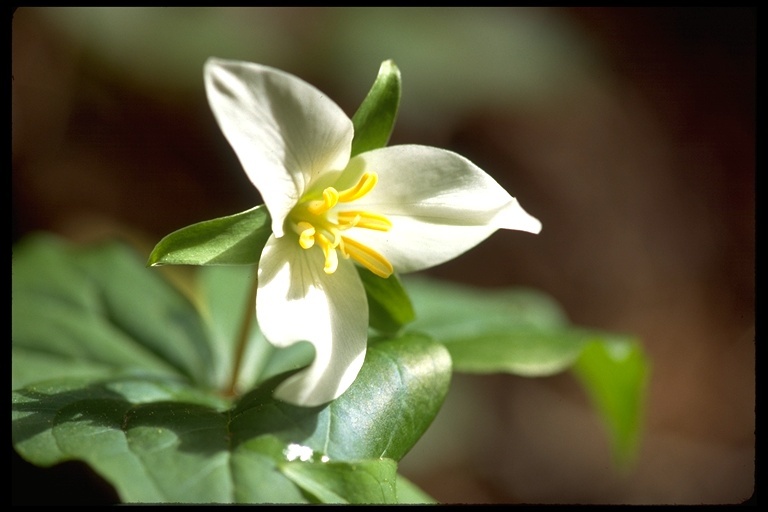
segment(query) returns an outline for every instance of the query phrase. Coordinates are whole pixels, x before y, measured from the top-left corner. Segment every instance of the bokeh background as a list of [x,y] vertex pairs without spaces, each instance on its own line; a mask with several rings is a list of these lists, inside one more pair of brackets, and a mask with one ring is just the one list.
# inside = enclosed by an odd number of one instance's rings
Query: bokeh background
[[[621,472],[613,465],[606,432],[571,374],[542,379],[456,376],[445,406],[427,434],[401,464],[402,471],[439,501],[458,503],[700,504],[744,502],[753,496],[755,487],[755,132],[756,11],[743,8],[20,8],[12,14],[12,242],[35,230],[48,230],[81,242],[119,235],[147,251],[165,234],[191,223],[244,210],[261,202],[213,120],[204,95],[201,67],[208,56],[255,61],[284,69],[316,85],[352,115],[369,88],[383,59],[394,59],[403,74],[403,99],[392,143],[417,143],[452,149],[472,159],[511,192],[545,227],[540,235],[512,232],[498,233],[469,253],[427,274],[480,287],[529,286],[547,292],[563,306],[575,324],[638,335],[652,361],[643,438],[635,465]],[[109,487],[77,462],[41,470],[13,456],[13,503],[110,503],[117,499]]]

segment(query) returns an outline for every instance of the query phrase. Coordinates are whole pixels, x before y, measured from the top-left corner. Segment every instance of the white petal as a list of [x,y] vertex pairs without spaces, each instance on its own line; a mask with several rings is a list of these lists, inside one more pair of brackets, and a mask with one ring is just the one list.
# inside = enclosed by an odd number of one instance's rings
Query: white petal
[[283,222],[291,208],[319,176],[326,172],[343,170],[348,162],[353,134],[352,122],[336,104],[313,86],[292,75],[270,67],[245,62],[210,59],[205,63],[205,83],[209,103],[222,131],[234,150],[251,182],[257,187],[273,219],[273,231],[279,238],[283,233]]
[[266,244],[259,265],[259,284],[256,307],[258,323],[266,338],[275,346],[284,347],[304,339],[314,345],[316,355],[312,364],[283,382],[274,393],[277,398],[297,405],[312,406],[323,404],[340,396],[353,382],[362,366],[366,350],[368,329],[368,308],[365,292],[356,270],[350,260],[341,260],[335,273],[328,275],[323,272],[324,257],[319,246],[304,251],[293,237],[286,236],[279,239],[272,236]]
[[407,145],[390,147],[364,153],[351,160],[347,175],[371,171],[378,173],[378,182],[373,191],[356,202],[340,205],[340,208],[368,211],[386,216],[392,223],[392,229],[387,232],[356,228],[348,230],[345,235],[377,250],[391,262],[397,272],[411,272],[434,266],[454,258],[478,244],[498,229],[512,229],[538,233],[542,224],[522,209],[518,202],[490,176],[464,157],[445,150],[424,146]]

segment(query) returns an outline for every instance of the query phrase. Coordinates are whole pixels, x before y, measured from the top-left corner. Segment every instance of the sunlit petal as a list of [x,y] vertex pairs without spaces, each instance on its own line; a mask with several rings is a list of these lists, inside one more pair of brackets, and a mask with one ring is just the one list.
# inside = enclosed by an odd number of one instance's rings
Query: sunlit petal
[[288,236],[278,239],[271,237],[264,249],[259,266],[259,287],[257,297],[257,321],[266,338],[275,346],[284,347],[304,339],[315,346],[316,356],[311,365],[292,376],[280,385],[274,395],[278,398],[297,405],[312,406],[323,404],[340,396],[354,381],[364,360],[368,330],[368,310],[365,292],[356,270],[350,260],[339,260],[337,270],[330,275],[323,272],[323,254],[317,247],[307,250],[300,249],[296,240]]
[[467,251],[485,239],[498,229],[513,229],[537,233],[541,230],[541,223],[529,214],[491,177],[467,159],[449,151],[423,146],[406,145],[389,147],[361,154],[350,162],[347,175],[358,175],[364,172],[377,172],[379,177],[377,187],[350,207],[383,215],[392,223],[391,230],[385,231],[353,228],[346,231],[347,236],[375,249],[391,262],[397,272],[411,272],[443,263]]
[[294,76],[273,68],[251,63],[210,58],[205,64],[205,82],[209,103],[222,131],[233,148],[250,180],[260,192],[273,220],[273,231],[278,238],[283,235],[283,223],[290,210],[314,182],[325,173],[343,170],[349,159],[353,130],[351,121],[336,104],[316,88]]

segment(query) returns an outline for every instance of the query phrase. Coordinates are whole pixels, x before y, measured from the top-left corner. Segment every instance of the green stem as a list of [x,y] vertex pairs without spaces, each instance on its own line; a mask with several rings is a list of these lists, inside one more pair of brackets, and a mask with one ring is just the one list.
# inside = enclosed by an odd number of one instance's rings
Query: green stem
[[255,268],[255,275],[246,305],[246,309],[239,334],[235,354],[234,362],[230,384],[225,394],[231,397],[237,394],[236,388],[240,375],[240,370],[246,347],[247,347],[248,336],[255,313],[256,296],[258,287],[258,273]]

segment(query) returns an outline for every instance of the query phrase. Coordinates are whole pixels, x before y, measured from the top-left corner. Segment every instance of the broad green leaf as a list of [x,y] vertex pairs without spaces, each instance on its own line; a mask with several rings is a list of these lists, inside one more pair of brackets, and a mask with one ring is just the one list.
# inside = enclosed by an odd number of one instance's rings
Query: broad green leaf
[[352,118],[354,129],[354,136],[352,144],[351,156],[355,156],[361,153],[386,146],[388,142],[396,120],[401,94],[401,76],[399,70],[392,60],[387,60],[381,64],[378,75],[368,94]]
[[12,291],[13,387],[20,387],[43,378],[71,376],[100,378],[123,372],[168,375],[189,380],[205,387],[214,384],[209,378],[209,367],[216,364],[203,325],[189,301],[150,270],[146,269],[138,255],[117,244],[102,244],[84,249],[69,245],[54,237],[41,235],[26,239],[14,247]]
[[148,265],[250,265],[258,263],[263,248],[271,233],[271,221],[264,204],[240,213],[197,223],[177,230],[160,240],[149,257]]
[[[236,402],[216,391],[229,376],[219,368],[232,362],[229,337],[246,312],[249,278],[247,267],[203,268],[191,301],[176,291],[157,272],[145,268],[140,258],[120,243],[80,248],[47,236],[33,237],[14,248],[12,330],[14,383],[12,420],[13,446],[31,463],[45,466],[72,459],[83,460],[114,485],[122,499],[129,502],[223,502],[256,503],[333,501],[360,502],[393,502],[396,479],[392,465],[406,454],[430,424],[445,399],[451,374],[451,360],[443,345],[416,334],[376,340],[371,345],[359,377],[343,396],[324,407],[302,408],[273,400],[272,389],[306,358],[306,354],[277,357],[290,351],[270,349],[244,359],[258,366],[248,378],[262,383]],[[319,465],[327,458],[334,468],[295,468],[305,460],[288,457],[294,445],[311,451]],[[253,344],[264,342],[249,328]],[[411,501],[417,499],[406,488],[402,493]]]
[[511,331],[492,331],[466,338],[457,338],[445,340],[445,344],[450,353],[457,371],[467,373],[508,373],[529,377],[539,377],[557,374],[569,368],[578,357],[586,341],[597,336],[591,332],[574,329],[553,332],[534,329],[520,329]]
[[396,333],[405,325],[414,320],[415,316],[411,302],[398,277],[394,274],[384,279],[361,267],[358,267],[358,272],[363,283],[367,295],[369,311],[369,322],[372,327],[383,333],[392,334]]
[[[182,479],[192,477],[194,472],[221,465],[208,456],[226,443],[223,437],[208,436],[215,431],[210,428],[224,418],[217,412],[226,403],[171,379],[151,378],[132,378],[88,383],[74,379],[41,382],[13,392],[12,433],[14,446],[23,457],[36,464],[46,466],[69,459],[81,459],[114,485],[124,501],[161,502],[169,498],[168,490],[163,488],[162,475],[169,470],[180,486],[185,485]],[[175,468],[169,468],[167,455],[178,453]],[[190,492],[184,501],[195,501],[203,496]],[[197,493],[216,493],[218,489],[198,488]],[[206,501],[216,501],[221,495],[211,494]],[[191,489],[179,490],[174,496],[195,490],[194,485]]]
[[[13,393],[12,432],[15,447],[24,458],[45,466],[69,459],[82,459],[113,484],[125,502],[300,502],[320,500],[355,502],[394,501],[394,467],[361,461],[383,459],[400,460],[422,434],[437,413],[447,391],[451,364],[442,346],[424,338],[406,337],[377,342],[370,351],[360,377],[341,398],[323,407],[310,408],[296,407],[272,399],[272,389],[285,375],[244,396],[233,408],[227,410],[227,400],[172,380],[159,378],[123,378],[92,382],[70,379],[37,383]],[[298,460],[290,455],[296,446],[312,456],[297,459],[320,464],[327,460],[336,464],[331,470],[297,468],[285,464]],[[366,475],[354,474],[365,467]],[[313,499],[303,497],[308,491]]]
[[442,404],[450,382],[451,360],[443,346],[422,335],[408,334],[373,342],[369,347],[365,364],[353,385],[340,397],[326,406],[315,408],[298,407],[272,400],[271,395],[276,382],[272,379],[242,399],[233,413],[232,436],[233,444],[239,442],[241,425],[247,432],[255,427],[272,432],[283,441],[297,443],[333,459],[350,460],[389,458],[399,461],[421,436]]
[[633,461],[641,434],[645,404],[647,382],[650,372],[650,363],[640,345],[632,339],[614,336],[587,344],[572,369],[582,383],[593,402],[604,418],[612,438],[616,457],[620,464],[628,464]]
[[397,477],[397,502],[403,504],[437,504],[438,502],[433,498],[427,494],[421,489],[404,477],[398,474]]
[[403,284],[413,303],[416,316],[414,327],[425,328],[442,335],[468,336],[478,331],[488,330],[488,326],[501,329],[520,328],[558,328],[568,324],[567,317],[561,307],[551,298],[545,294],[536,290],[525,288],[512,288],[482,289],[420,276],[413,275],[403,278]]
[[353,504],[396,504],[396,476],[397,464],[390,459],[376,459],[356,462],[329,462],[325,463],[289,462],[280,465],[281,472],[285,475],[306,493],[317,499],[318,503]]
[[421,278],[413,278],[404,282],[414,304],[416,318],[409,328],[424,332],[444,344],[451,354],[455,371],[477,373],[507,372],[525,376],[546,376],[559,372],[569,367],[579,355],[585,341],[593,335],[588,331],[567,328],[565,316],[557,304],[543,294],[530,290],[483,290]]
[[555,301],[540,293],[527,290],[482,290],[420,278],[411,278],[404,283],[414,303],[417,317],[410,327],[426,333],[447,346],[456,371],[471,373],[491,373],[504,372],[529,377],[546,376],[567,370],[574,371],[594,403],[609,431],[617,460],[622,463],[630,462],[638,444],[644,410],[645,388],[648,375],[648,362],[640,344],[626,336],[571,326]]

